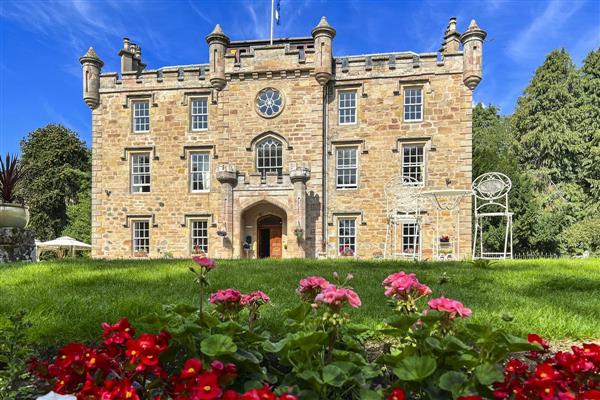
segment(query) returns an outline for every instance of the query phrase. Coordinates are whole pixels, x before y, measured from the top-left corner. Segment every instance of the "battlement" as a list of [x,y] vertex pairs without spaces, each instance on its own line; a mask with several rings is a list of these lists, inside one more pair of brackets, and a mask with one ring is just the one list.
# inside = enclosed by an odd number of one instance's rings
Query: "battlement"
[[274,39],[272,44],[267,40],[253,40],[231,41],[218,24],[206,38],[209,49],[209,63],[171,66],[148,70],[142,60],[141,46],[125,38],[118,54],[121,58],[121,72],[101,73],[102,61],[95,55],[82,57],[80,61],[88,73],[84,75],[85,100],[93,109],[99,102],[99,92],[139,90],[158,90],[162,88],[206,87],[220,91],[224,89],[229,81],[280,78],[303,78],[314,77],[322,86],[331,80],[349,80],[363,78],[414,76],[445,73],[462,73],[464,82],[470,89],[474,89],[481,79],[483,42],[486,34],[473,20],[463,35],[456,30],[456,18],[451,18],[444,34],[444,40],[439,52],[416,53],[412,51],[341,56],[334,57],[332,49],[335,32],[324,17],[312,31],[312,36]]

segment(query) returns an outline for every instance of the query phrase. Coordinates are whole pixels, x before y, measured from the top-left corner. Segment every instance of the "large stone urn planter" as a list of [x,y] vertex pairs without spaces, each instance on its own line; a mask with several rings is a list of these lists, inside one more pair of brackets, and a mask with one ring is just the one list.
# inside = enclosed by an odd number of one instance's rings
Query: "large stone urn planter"
[[0,228],[8,227],[17,228],[25,228],[28,224],[30,215],[27,207],[21,205],[9,203],[0,203]]

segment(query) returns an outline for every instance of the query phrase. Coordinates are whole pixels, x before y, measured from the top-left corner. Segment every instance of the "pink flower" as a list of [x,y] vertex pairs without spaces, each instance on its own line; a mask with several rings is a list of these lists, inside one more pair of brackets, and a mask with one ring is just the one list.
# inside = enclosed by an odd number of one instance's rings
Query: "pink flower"
[[443,297],[433,299],[428,302],[428,305],[430,309],[448,313],[454,317],[456,314],[462,318],[469,317],[472,313],[471,309],[464,307],[461,302]]
[[270,299],[264,292],[260,291],[255,291],[249,294],[243,295],[242,294],[241,303],[242,305],[246,305],[255,304],[260,305],[268,303]]
[[229,289],[220,290],[210,295],[209,303],[214,304],[236,303],[240,303],[242,298],[241,294],[238,290],[229,288]]
[[331,284],[327,280],[321,277],[317,276],[310,276],[303,279],[299,281],[299,286],[296,291],[301,296],[303,300],[312,302],[317,294]]
[[348,303],[352,308],[357,308],[361,306],[361,301],[359,297],[356,292],[351,289],[347,288],[339,288],[334,285],[329,285],[320,293],[314,298],[317,303],[324,303],[328,304],[334,308],[339,309],[344,303]]
[[383,286],[385,287],[385,296],[395,298],[398,300],[406,300],[410,297],[415,297],[417,298],[428,295],[432,293],[431,289],[417,280],[414,273],[408,274],[401,272],[389,275],[383,282]]
[[196,256],[192,257],[192,259],[195,263],[199,265],[209,271],[215,268],[216,264],[214,260],[205,256]]

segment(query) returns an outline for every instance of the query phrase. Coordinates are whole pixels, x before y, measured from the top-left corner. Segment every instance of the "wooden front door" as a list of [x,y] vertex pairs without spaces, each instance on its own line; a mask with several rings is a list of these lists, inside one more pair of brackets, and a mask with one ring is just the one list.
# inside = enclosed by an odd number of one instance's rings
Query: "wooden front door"
[[282,232],[281,227],[271,227],[270,230],[270,257],[275,258],[282,258]]
[[258,236],[258,258],[265,258],[270,257],[273,258],[282,258],[282,221],[280,217],[269,215],[259,219],[257,224]]

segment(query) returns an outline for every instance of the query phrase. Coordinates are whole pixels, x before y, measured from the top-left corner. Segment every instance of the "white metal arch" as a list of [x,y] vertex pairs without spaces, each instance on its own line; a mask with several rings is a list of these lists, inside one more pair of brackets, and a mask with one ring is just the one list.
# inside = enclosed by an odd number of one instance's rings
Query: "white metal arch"
[[[422,186],[414,178],[405,176],[396,176],[388,181],[384,187],[384,193],[386,201],[386,216],[387,220],[386,239],[384,250],[384,258],[410,258],[420,260],[422,252],[421,233],[421,222]],[[413,243],[411,247],[412,251],[406,252],[401,243],[400,250],[398,252],[398,225],[402,230],[405,224],[415,224],[415,236],[418,237],[418,242]]]

